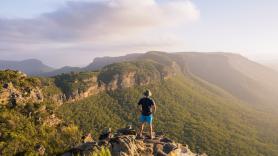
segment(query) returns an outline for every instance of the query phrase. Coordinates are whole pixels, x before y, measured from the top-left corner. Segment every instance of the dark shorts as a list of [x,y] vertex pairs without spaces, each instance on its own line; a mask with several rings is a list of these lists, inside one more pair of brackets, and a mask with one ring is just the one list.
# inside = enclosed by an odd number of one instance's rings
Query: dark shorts
[[153,119],[153,116],[151,115],[146,116],[144,115],[140,115],[140,122],[148,122],[146,123],[151,124]]

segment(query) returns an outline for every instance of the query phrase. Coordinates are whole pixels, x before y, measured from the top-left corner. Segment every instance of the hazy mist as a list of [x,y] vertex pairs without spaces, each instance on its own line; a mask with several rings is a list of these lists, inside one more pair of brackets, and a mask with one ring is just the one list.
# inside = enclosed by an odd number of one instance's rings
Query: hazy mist
[[204,52],[213,51],[221,51],[239,53],[253,60],[261,60],[278,59],[277,55],[278,47],[276,43],[278,34],[278,24],[277,20],[278,12],[276,8],[278,2],[273,0],[263,1],[255,1],[247,0],[243,2],[238,0],[226,2],[218,0],[213,0],[208,2],[204,2],[200,0],[144,0],[135,3],[129,0],[92,0],[70,1],[65,0],[55,1],[40,1],[30,0],[14,3],[16,1],[10,0],[2,0],[0,7],[0,58],[6,60],[21,60],[29,58],[38,58],[50,66],[57,67],[68,65],[80,66],[85,65],[92,61],[94,57],[103,56],[117,56],[130,53],[152,51],[152,50],[173,52],[180,51],[200,51]]

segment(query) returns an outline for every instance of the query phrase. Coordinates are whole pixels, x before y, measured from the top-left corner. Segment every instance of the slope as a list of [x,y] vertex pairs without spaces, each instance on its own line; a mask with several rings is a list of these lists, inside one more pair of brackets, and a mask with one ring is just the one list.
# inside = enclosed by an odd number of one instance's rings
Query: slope
[[[189,75],[182,75],[178,75],[162,81],[149,84],[145,86],[141,86],[137,85],[129,88],[107,91],[76,102],[63,105],[60,109],[60,114],[66,122],[73,122],[79,126],[85,133],[90,132],[97,136],[100,129],[107,127],[111,127],[115,129],[124,126],[127,122],[137,126],[137,115],[135,109],[137,101],[141,96],[142,91],[146,88],[150,88],[153,91],[155,100],[158,105],[158,110],[155,121],[156,130],[161,130],[167,132],[170,137],[190,145],[190,148],[199,153],[205,152],[210,155],[276,155],[278,151],[277,141],[278,135],[274,132],[278,122],[273,116],[262,113],[248,107],[228,93],[219,88],[197,79]],[[264,133],[264,129],[269,129],[269,134]],[[265,119],[273,119],[267,123]]]
[[276,104],[277,98],[276,96],[278,92],[278,75],[276,72],[256,63],[246,59],[238,55],[226,54],[220,54],[216,55],[209,54],[204,60],[202,56],[198,56],[197,60],[192,57],[186,60],[189,70],[203,79],[215,84],[228,91],[237,97],[246,101],[252,104],[259,104],[272,105]]
[[275,71],[269,68],[247,59],[237,54],[227,53],[187,53],[173,53],[153,52],[149,52],[142,56],[141,59],[149,59],[157,61],[167,65],[171,64],[173,62],[177,63],[177,65],[184,74],[188,74],[192,75],[217,86],[225,90],[240,99],[246,101],[250,106],[255,107],[260,110],[273,113],[278,114],[278,110],[277,103],[278,97],[276,96],[278,93],[278,73]]

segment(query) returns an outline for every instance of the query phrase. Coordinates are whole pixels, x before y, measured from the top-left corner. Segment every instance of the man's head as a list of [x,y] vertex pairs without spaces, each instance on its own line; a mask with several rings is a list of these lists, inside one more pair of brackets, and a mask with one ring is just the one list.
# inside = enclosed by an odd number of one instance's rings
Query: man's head
[[152,94],[150,90],[148,89],[145,91],[144,91],[143,95],[147,97],[150,97]]

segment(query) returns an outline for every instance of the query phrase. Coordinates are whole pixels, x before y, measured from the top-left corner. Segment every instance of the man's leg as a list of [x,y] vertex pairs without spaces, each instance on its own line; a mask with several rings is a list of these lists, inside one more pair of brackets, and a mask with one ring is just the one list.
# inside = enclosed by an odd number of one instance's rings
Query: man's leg
[[151,115],[149,115],[147,119],[148,125],[149,123],[149,129],[150,137],[152,140],[153,136],[153,125],[152,127],[153,116]]
[[141,127],[139,133],[140,138],[141,137],[144,129],[145,122],[142,122]]
[[150,138],[153,139],[153,130],[152,123],[149,124],[150,130]]
[[142,115],[140,115],[139,119],[141,123],[141,126],[139,132],[139,136],[141,137],[144,129],[145,121],[145,117]]

